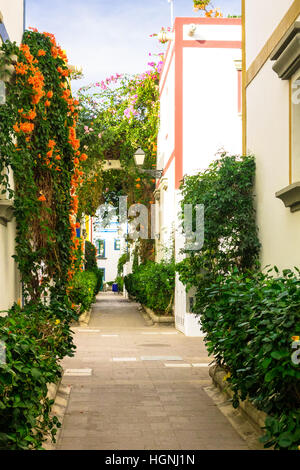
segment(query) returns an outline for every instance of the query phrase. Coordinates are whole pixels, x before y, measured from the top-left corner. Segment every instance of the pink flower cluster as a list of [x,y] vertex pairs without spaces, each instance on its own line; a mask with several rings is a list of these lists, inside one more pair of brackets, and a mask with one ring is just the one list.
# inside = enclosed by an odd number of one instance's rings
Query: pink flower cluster
[[117,83],[117,82],[121,77],[122,79],[122,75],[117,73],[115,76],[113,75],[100,82],[96,82],[95,85],[97,87],[101,87],[101,89],[106,90],[111,83]]
[[85,134],[89,134],[89,133],[93,132],[94,129],[90,128],[89,127],[85,125],[84,128]]
[[131,97],[130,103],[128,107],[129,108],[126,108],[124,112],[124,116],[129,120],[131,120],[133,117],[138,115],[138,111],[134,107],[137,101],[138,97],[138,96],[136,93],[135,95]]

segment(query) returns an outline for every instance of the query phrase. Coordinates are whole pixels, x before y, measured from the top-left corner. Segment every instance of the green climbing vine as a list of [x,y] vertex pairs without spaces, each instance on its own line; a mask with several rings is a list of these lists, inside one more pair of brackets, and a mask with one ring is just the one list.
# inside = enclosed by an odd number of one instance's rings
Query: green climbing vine
[[52,34],[34,31],[25,31],[21,46],[8,42],[2,44],[0,69],[6,81],[6,103],[0,106],[0,183],[2,196],[12,200],[16,226],[16,246],[15,257],[20,273],[23,289],[23,306],[14,305],[5,317],[0,319],[0,338],[5,346],[6,360],[0,362],[0,449],[40,449],[48,433],[54,438],[59,423],[50,414],[51,401],[47,397],[47,382],[57,382],[61,374],[61,367],[57,361],[67,355],[72,355],[74,349],[69,324],[76,315],[68,296],[71,288],[70,282],[82,263],[81,247],[76,235],[76,217],[78,205],[77,189],[81,182],[81,164],[87,157],[79,151],[80,142],[76,135],[79,102],[72,97],[66,56]]

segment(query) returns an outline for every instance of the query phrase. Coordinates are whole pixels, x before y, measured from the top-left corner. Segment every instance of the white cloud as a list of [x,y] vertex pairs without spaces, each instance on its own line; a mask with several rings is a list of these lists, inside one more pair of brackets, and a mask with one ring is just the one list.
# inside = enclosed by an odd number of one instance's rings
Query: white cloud
[[[114,73],[137,73],[146,70],[149,59],[148,52],[157,52],[164,50],[164,46],[159,45],[155,38],[150,38],[149,35],[160,30],[161,26],[170,26],[170,12],[167,0],[103,0],[42,0],[27,0],[27,26],[37,27],[40,31],[48,31],[54,33],[58,41],[68,54],[70,63],[83,67],[85,79],[79,82],[76,87],[94,81],[101,80]],[[180,16],[194,16],[192,0],[175,0],[175,15]],[[224,3],[236,11],[239,0],[216,0],[215,5]]]

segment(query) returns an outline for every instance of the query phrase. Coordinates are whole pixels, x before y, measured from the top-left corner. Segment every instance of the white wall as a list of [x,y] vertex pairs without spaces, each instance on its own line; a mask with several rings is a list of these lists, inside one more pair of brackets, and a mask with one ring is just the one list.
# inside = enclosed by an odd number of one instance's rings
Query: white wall
[[[240,154],[242,143],[242,123],[238,108],[238,73],[234,60],[241,60],[241,49],[190,47],[183,47],[183,54],[183,168],[183,175],[189,175],[206,168],[212,160],[216,159],[216,151],[225,150],[234,154]],[[157,248],[167,245],[174,226],[175,228],[175,249],[177,262],[182,258],[180,251],[184,243],[180,232],[178,214],[180,207],[180,192],[175,189],[175,158],[164,175],[160,186],[160,242],[156,244]],[[164,166],[168,163],[169,157],[174,150],[175,116],[175,77],[174,57],[170,67],[161,98],[161,131],[158,137],[158,152],[164,155]],[[177,274],[175,286],[175,317],[176,327],[185,334],[189,336],[202,336],[201,329],[197,318],[187,310],[187,301],[188,295]],[[183,40],[241,41],[241,25],[197,25],[196,31],[193,37],[188,35],[189,25],[183,25]],[[163,249],[157,254],[157,262],[163,258]],[[169,59],[168,57],[161,82],[164,81]],[[177,126],[176,132],[181,132]]]
[[[112,231],[93,230],[93,243],[98,251],[98,244],[97,240],[105,240],[105,258],[97,258],[97,264],[99,268],[105,268],[105,277],[104,282],[108,282],[115,281],[117,276],[117,272],[118,262],[120,257],[126,250],[126,243],[124,237],[118,234],[118,230],[119,226],[116,226],[116,230]],[[119,239],[121,242],[120,250],[115,250],[114,245],[115,239]],[[110,226],[109,229],[114,230]]]
[[174,99],[175,91],[175,74],[174,57],[173,57],[161,97],[160,102],[160,116],[169,116],[169,119],[161,119],[158,140],[158,157],[157,168],[162,169],[165,167],[169,160],[174,149],[174,123],[175,103]]
[[238,113],[238,73],[234,61],[241,59],[241,51],[236,49],[185,48],[183,58],[183,123],[183,174],[189,174],[197,169],[205,169],[214,158],[218,151],[225,150],[230,153],[237,154],[241,153],[242,133],[241,119]]

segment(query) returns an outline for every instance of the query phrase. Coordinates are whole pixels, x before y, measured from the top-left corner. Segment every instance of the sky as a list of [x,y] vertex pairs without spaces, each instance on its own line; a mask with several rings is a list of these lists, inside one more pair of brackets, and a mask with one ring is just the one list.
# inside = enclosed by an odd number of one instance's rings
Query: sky
[[[36,27],[40,31],[52,32],[56,37],[57,41],[67,53],[70,64],[83,67],[84,78],[73,83],[74,91],[81,86],[101,80],[116,73],[141,73],[148,69],[147,63],[156,57],[149,57],[149,53],[156,54],[165,50],[166,46],[159,44],[156,38],[150,38],[151,34],[160,32],[161,28],[170,26],[170,5],[167,0],[26,0],[26,27]],[[241,0],[213,0],[213,6],[221,8],[224,16],[230,14],[239,15],[241,11]],[[193,0],[174,0],[174,9],[175,17],[182,16],[200,16],[193,11]]]

